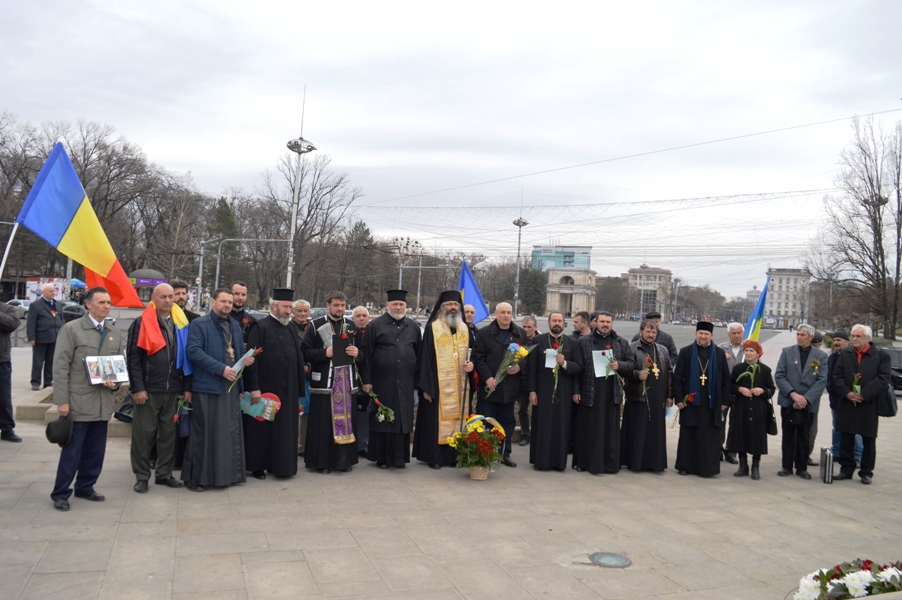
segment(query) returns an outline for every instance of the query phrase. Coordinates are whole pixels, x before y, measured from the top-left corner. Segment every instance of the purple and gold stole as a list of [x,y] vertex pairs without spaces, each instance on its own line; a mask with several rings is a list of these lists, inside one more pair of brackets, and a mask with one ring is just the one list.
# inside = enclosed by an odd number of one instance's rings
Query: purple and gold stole
[[353,432],[352,421],[354,406],[352,391],[351,373],[352,365],[334,367],[334,379],[332,384],[331,403],[333,437],[336,444],[345,444],[354,443],[356,439]]

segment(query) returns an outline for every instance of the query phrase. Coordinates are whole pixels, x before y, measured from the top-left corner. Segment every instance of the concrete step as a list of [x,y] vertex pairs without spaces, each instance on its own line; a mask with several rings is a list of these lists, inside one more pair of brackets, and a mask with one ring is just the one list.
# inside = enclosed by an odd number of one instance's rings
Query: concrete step
[[[132,431],[132,424],[122,422],[114,417],[109,420],[107,437],[117,437],[130,438]],[[59,414],[56,405],[50,405],[43,417],[45,425],[46,424],[59,418]]]

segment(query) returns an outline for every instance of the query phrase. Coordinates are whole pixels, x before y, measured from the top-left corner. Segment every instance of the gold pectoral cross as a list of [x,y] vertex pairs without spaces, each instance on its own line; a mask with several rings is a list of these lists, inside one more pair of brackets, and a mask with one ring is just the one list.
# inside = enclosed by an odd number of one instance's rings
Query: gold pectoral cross
[[657,365],[658,364],[654,364],[652,370],[651,370],[656,380],[657,379],[658,379],[660,374],[660,370]]
[[233,348],[230,344],[227,348],[227,352],[230,358],[230,359],[234,360],[235,356],[235,353]]
[[705,386],[708,378],[703,372],[702,375],[700,377],[700,381],[702,386]]

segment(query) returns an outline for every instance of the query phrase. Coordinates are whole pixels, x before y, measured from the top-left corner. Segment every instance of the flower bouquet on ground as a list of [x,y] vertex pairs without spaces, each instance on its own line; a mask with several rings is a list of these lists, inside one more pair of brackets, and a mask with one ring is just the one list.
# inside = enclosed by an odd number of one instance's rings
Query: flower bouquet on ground
[[457,468],[469,467],[471,472],[471,479],[486,480],[489,468],[500,463],[502,457],[499,451],[506,437],[504,429],[495,419],[478,415],[471,415],[467,420],[463,431],[456,433],[448,439],[449,445],[457,450]]
[[798,591],[793,595],[793,600],[835,600],[866,597],[902,591],[902,561],[881,566],[870,560],[856,560],[836,565],[831,569],[815,571],[801,578]]
[[[510,343],[498,371],[494,377],[496,388],[508,374],[510,368],[526,358],[529,353],[528,349],[515,343]],[[494,392],[486,388],[487,392],[486,399]]]

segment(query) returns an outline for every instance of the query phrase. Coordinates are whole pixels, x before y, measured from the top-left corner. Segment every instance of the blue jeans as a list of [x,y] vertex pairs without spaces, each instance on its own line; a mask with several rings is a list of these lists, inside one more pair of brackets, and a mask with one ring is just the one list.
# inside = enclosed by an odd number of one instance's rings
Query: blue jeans
[[[831,449],[835,460],[840,456],[840,444],[841,434],[835,430],[835,421],[836,415],[835,410],[832,410],[833,422],[834,429],[832,433],[832,445]],[[863,441],[861,435],[855,435],[854,452],[854,459],[860,463],[863,450]]]

